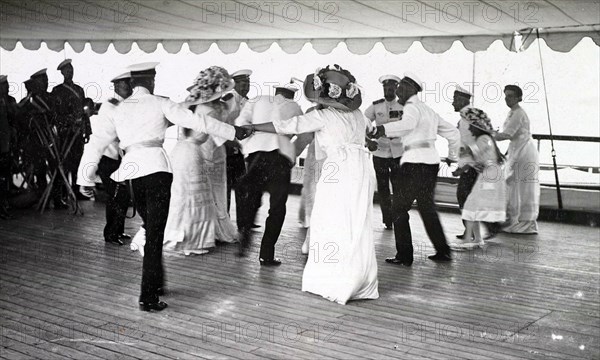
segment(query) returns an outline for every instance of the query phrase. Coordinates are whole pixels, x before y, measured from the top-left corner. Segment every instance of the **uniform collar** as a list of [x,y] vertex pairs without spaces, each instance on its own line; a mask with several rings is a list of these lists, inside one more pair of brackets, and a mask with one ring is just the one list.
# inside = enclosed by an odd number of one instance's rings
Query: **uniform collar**
[[135,97],[134,96],[138,97],[142,95],[146,95],[150,94],[149,90],[147,88],[140,86],[138,86],[133,89],[133,94],[136,94],[131,96],[131,97]]

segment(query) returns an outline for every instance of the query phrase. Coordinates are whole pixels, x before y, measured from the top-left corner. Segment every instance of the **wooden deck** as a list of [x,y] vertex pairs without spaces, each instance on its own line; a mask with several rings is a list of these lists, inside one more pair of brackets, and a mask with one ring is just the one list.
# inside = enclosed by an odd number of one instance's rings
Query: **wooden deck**
[[[40,215],[29,211],[20,213],[15,220],[0,222],[0,357],[8,359],[32,358],[123,359],[203,358],[278,359],[314,358],[421,359],[598,359],[600,355],[600,252],[599,229],[554,223],[540,223],[541,235],[519,236],[500,235],[483,250],[455,254],[455,261],[445,265],[435,264],[425,257],[432,252],[417,212],[412,217],[416,256],[412,269],[385,264],[384,258],[394,253],[393,234],[375,226],[376,249],[378,258],[380,299],[352,302],[342,306],[300,291],[302,271],[306,257],[299,254],[304,232],[296,224],[299,196],[290,196],[288,214],[276,253],[285,262],[280,268],[260,268],[257,259],[258,244],[255,240],[251,256],[241,260],[234,257],[235,246],[218,247],[213,254],[194,257],[165,256],[169,294],[165,299],[170,307],[161,313],[144,313],[136,309],[141,270],[141,257],[125,247],[105,245],[102,239],[103,203],[84,203],[85,217],[73,217],[59,210]],[[458,215],[443,213],[441,217],[449,238],[463,230]],[[140,224],[138,219],[127,223],[128,232],[134,234]]]

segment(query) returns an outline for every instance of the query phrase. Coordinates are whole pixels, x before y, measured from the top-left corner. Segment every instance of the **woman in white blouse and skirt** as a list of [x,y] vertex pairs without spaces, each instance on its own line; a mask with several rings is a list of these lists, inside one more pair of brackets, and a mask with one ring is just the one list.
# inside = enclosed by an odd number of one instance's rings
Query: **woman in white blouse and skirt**
[[510,140],[506,165],[508,190],[507,221],[501,230],[511,233],[534,234],[538,232],[537,219],[539,213],[540,187],[538,175],[539,171],[539,155],[530,132],[530,122],[527,115],[519,104],[522,100],[522,91],[517,85],[507,85],[504,90],[506,104],[511,109],[505,122],[502,131],[495,136],[496,141]]

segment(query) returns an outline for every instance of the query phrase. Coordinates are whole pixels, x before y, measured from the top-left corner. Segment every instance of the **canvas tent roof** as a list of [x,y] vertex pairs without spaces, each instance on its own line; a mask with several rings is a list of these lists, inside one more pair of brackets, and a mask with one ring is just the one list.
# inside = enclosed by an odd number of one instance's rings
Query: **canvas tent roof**
[[444,52],[458,39],[470,51],[485,50],[494,41],[500,39],[509,50],[512,46],[514,31],[541,27],[540,34],[551,48],[558,51],[568,51],[585,36],[591,37],[596,44],[600,43],[600,5],[598,0],[466,1],[425,0],[397,1],[348,0],[344,1],[260,1],[148,0],[87,0],[75,2],[66,2],[62,0],[0,0],[0,46],[11,51],[19,40],[28,49],[38,49],[43,40],[51,50],[61,51],[67,41],[75,51],[83,51],[86,42],[90,42],[92,49],[99,53],[104,53],[112,42],[119,53],[127,53],[135,41],[143,51],[153,52],[160,42],[169,53],[177,53],[185,42],[195,54],[205,52],[215,42],[224,53],[234,53],[244,41],[253,51],[264,52],[275,42],[287,53],[297,53],[309,41],[318,53],[328,53],[343,40],[351,51],[360,55],[369,52],[377,42],[382,42],[386,49],[394,53],[404,53],[414,41],[420,41],[427,50],[434,53]]

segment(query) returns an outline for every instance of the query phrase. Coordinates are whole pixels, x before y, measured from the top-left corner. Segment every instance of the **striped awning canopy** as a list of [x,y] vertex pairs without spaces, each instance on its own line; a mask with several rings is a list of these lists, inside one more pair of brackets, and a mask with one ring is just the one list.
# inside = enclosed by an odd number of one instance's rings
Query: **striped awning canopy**
[[422,0],[358,0],[336,1],[306,0],[207,1],[201,0],[0,0],[0,46],[11,51],[20,41],[26,49],[38,49],[43,41],[52,50],[61,51],[67,42],[76,51],[82,51],[88,41],[95,52],[104,53],[112,43],[119,53],[127,53],[135,42],[144,51],[152,53],[160,42],[169,53],[177,53],[185,42],[194,53],[204,53],[214,42],[224,53],[235,53],[243,41],[254,51],[263,52],[276,43],[287,53],[297,53],[308,42],[321,54],[329,53],[341,42],[345,42],[349,50],[357,54],[366,54],[380,41],[391,53],[403,53],[416,41],[420,41],[427,50],[433,53],[440,53],[449,49],[455,40],[460,40],[469,51],[483,51],[493,42],[499,39],[511,50],[515,47],[514,35],[516,30],[522,34],[525,48],[535,36],[535,28],[553,50],[569,52],[584,36],[591,37],[597,45],[600,40],[600,6],[598,0],[532,0],[528,1]]

